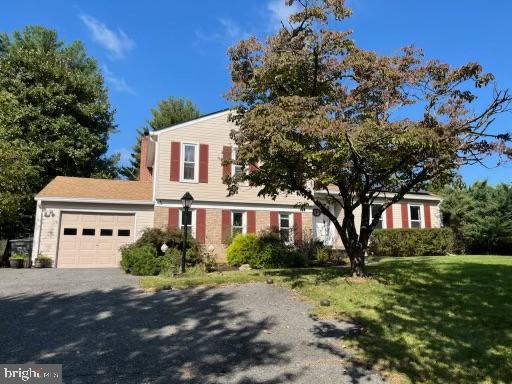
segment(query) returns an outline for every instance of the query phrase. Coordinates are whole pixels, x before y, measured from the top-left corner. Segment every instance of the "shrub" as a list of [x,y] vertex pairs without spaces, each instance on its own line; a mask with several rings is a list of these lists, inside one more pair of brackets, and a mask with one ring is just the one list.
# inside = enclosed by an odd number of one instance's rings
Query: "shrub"
[[9,258],[9,260],[28,260],[28,255],[20,253],[13,253]]
[[329,252],[324,248],[318,248],[316,254],[316,259],[319,264],[324,265],[322,264],[326,264],[329,262],[330,258]]
[[[173,248],[169,248],[162,257],[161,268],[161,273],[168,273],[170,274],[179,272],[181,261],[181,257],[182,253],[179,249]],[[186,264],[190,265],[189,263]]]
[[424,256],[445,255],[454,251],[454,239],[453,232],[448,228],[433,228],[431,229],[395,229],[377,230],[373,233],[369,247],[369,254],[375,256]]
[[150,245],[138,246],[135,244],[122,247],[122,253],[121,266],[126,272],[135,275],[156,275],[160,273],[164,259],[163,257],[158,256],[156,250]]
[[320,249],[326,249],[322,241],[313,238],[310,232],[303,232],[302,237],[302,241],[298,244],[295,245],[295,249],[302,254],[306,264],[308,264],[317,259],[317,255]]
[[294,267],[297,257],[295,251],[292,255],[292,250],[283,243],[278,232],[270,230],[271,231],[265,231],[259,234],[257,245],[258,250],[252,259],[251,267],[258,268],[269,268],[290,267]]
[[238,266],[244,264],[251,264],[251,260],[257,252],[257,243],[258,239],[255,234],[239,234],[233,238],[230,244],[227,249],[227,260],[229,265],[233,265]]
[[[183,235],[181,231],[176,229],[148,228],[143,231],[143,232],[138,240],[134,244],[137,246],[150,245],[154,248],[158,255],[163,255],[161,248],[164,243],[171,249],[175,249],[182,250],[182,241]],[[194,265],[201,262],[202,258],[201,252],[201,248],[193,237],[189,236],[187,240],[187,265]]]
[[41,254],[37,256],[35,260],[36,263],[40,263],[42,267],[48,268],[52,266],[53,262],[53,259],[50,257],[45,255],[41,255]]
[[265,231],[257,236],[253,234],[240,234],[235,237],[227,250],[227,259],[229,265],[235,265],[248,264],[253,268],[269,268],[292,267],[301,267],[305,265],[305,256],[298,250],[292,249],[281,241],[279,234],[271,231]]

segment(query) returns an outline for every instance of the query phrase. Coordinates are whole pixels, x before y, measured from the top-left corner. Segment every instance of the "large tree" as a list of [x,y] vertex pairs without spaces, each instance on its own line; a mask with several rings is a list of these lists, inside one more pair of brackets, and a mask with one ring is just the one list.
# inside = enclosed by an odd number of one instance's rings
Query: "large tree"
[[150,110],[152,117],[142,129],[137,129],[136,142],[132,149],[130,164],[121,168],[120,173],[127,178],[133,180],[137,180],[139,176],[140,152],[140,141],[144,132],[163,129],[174,125],[194,119],[200,116],[200,111],[189,99],[172,97],[159,101],[157,107]]
[[[109,103],[106,89],[96,61],[88,56],[82,44],[77,42],[66,45],[58,39],[56,32],[42,27],[32,26],[11,35],[0,34],[0,144],[2,160],[10,159],[19,166],[0,167],[0,185],[17,184],[11,188],[3,189],[0,204],[1,223],[18,226],[20,218],[26,217],[30,223],[34,210],[33,195],[57,175],[111,177],[116,175],[116,156],[106,157],[108,135],[116,129],[113,120],[114,111]],[[13,150],[18,151],[19,157],[14,156]]]
[[477,181],[472,186],[458,185],[447,186],[442,192],[443,199],[441,207],[444,224],[453,229],[458,245],[459,251],[474,253],[509,253],[512,249],[512,185],[503,183],[492,186],[484,181]]
[[[340,31],[337,25],[351,13],[342,0],[298,0],[298,9],[278,31],[264,42],[252,37],[241,41],[229,50],[232,87],[226,96],[238,105],[231,118],[238,125],[231,135],[237,147],[237,163],[254,165],[252,172],[224,178],[230,194],[237,193],[239,182],[246,181],[259,188],[259,195],[274,197],[281,193],[297,194],[314,203],[333,223],[346,249],[354,275],[364,275],[365,254],[371,234],[384,210],[401,199],[408,192],[449,182],[461,165],[481,160],[492,152],[510,158],[510,133],[493,134],[488,127],[496,114],[508,110],[511,99],[507,91],[491,90],[490,101],[478,113],[473,110],[478,95],[483,95],[493,82],[493,75],[484,72],[479,64],[471,63],[455,68],[436,60],[425,61],[421,52],[413,47],[403,48],[400,55],[386,56],[356,47],[348,32]],[[342,213],[340,220],[315,190],[322,190]],[[379,197],[385,201],[371,216],[371,204]],[[361,222],[356,222],[354,211],[361,208]]]

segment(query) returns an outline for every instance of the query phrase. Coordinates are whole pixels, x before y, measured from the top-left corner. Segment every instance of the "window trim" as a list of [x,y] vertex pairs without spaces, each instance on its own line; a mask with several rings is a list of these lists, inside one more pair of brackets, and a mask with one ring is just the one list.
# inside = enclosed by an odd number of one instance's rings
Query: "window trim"
[[[192,230],[188,232],[190,233],[195,239],[196,233],[196,209],[190,209],[191,219],[191,225],[187,227]],[[183,209],[179,209],[178,222],[180,231],[183,231],[182,218],[183,220]]]
[[[420,225],[420,226],[416,228],[425,228],[424,215],[424,208],[423,204],[413,203],[408,203],[408,220],[409,228],[412,229],[412,221],[413,223],[411,212],[411,207],[419,207],[420,221],[419,219]],[[414,220],[414,222],[419,222],[416,220]]]
[[[199,163],[199,144],[194,142],[187,141],[181,143],[180,159],[180,182],[187,183],[198,183]],[[184,176],[185,163],[184,159],[185,159],[185,146],[194,146],[195,150],[194,159],[195,159],[194,164],[194,179],[185,179]]]
[[[382,225],[382,229],[386,229],[388,228],[387,224],[386,211],[388,209],[392,209],[392,205],[382,212],[381,217]],[[383,203],[375,202],[370,205],[370,222],[371,224],[372,216],[372,210],[371,206],[376,205],[383,205]]]
[[234,229],[233,222],[233,217],[235,213],[241,213],[242,215],[242,234],[247,234],[247,213],[246,211],[238,210],[231,210],[230,221],[230,233],[232,238],[233,236],[233,227]]
[[233,146],[232,145],[231,152],[231,160],[233,161],[231,165],[231,173],[234,177],[235,175],[236,166],[237,167],[242,167],[242,169],[243,173],[247,174],[248,172],[248,168],[247,166],[243,167],[244,166],[235,163],[236,159],[236,155],[238,148],[239,147]]
[[289,240],[285,243],[288,244],[293,244],[294,242],[294,216],[293,212],[279,212],[278,217],[279,222],[278,228],[279,226],[279,234],[281,237],[281,230],[284,229],[281,225],[281,215],[283,214],[288,215],[289,224],[288,229],[290,234],[289,235]]

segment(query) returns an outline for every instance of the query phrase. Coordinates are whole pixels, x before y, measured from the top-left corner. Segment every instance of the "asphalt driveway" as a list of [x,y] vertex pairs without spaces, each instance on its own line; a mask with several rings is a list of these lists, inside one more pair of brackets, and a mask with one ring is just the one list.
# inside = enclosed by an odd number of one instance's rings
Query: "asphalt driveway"
[[146,293],[139,290],[136,278],[114,269],[59,270],[55,269],[25,270],[0,269],[0,363],[23,363],[27,362],[63,364],[65,383],[350,383],[380,383],[381,379],[366,366],[354,363],[340,341],[353,328],[348,324],[315,320],[309,316],[309,306],[295,298],[291,291],[264,284],[253,284],[212,289],[195,289]]

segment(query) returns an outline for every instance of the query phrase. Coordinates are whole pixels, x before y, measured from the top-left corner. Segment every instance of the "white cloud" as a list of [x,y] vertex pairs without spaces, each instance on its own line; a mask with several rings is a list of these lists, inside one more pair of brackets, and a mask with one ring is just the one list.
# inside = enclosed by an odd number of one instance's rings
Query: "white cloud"
[[103,71],[105,80],[109,86],[113,89],[119,92],[126,93],[132,95],[136,95],[136,93],[127,83],[124,78],[118,77],[112,72],[109,69],[106,65],[103,65]]
[[95,41],[106,49],[114,58],[121,58],[135,46],[135,42],[126,35],[124,31],[119,28],[117,32],[108,28],[104,23],[89,15],[83,14],[78,15],[90,32],[94,41]]
[[231,19],[227,18],[221,18],[220,17],[219,22],[222,26],[224,31],[224,35],[225,37],[233,39],[233,38],[237,38],[241,35],[241,31],[239,26]]
[[297,12],[299,9],[295,1],[290,7],[285,4],[285,0],[270,0],[267,5],[267,10],[270,11],[271,16],[270,18],[271,28],[276,29],[280,27],[282,21],[286,25],[288,21],[289,16],[293,13]]

